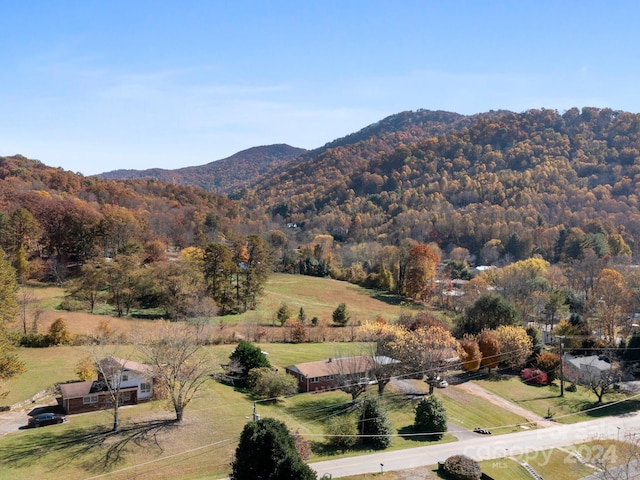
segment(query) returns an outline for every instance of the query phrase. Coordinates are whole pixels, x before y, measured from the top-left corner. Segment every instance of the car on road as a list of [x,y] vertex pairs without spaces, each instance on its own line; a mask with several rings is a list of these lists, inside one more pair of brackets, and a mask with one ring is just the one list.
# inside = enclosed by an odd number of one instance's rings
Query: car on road
[[488,430],[483,428],[477,427],[472,430],[476,433],[487,435],[489,435],[492,433]]
[[38,427],[55,424],[59,424],[63,423],[67,421],[67,417],[63,415],[51,413],[42,413],[35,416],[29,418],[28,423],[28,427]]

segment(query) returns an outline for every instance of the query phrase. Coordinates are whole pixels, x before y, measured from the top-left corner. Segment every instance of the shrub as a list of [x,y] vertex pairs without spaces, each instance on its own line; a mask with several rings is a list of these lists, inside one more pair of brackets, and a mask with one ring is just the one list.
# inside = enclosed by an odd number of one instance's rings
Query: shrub
[[303,460],[308,460],[311,455],[312,451],[308,441],[299,433],[299,430],[296,430],[296,432],[292,434],[295,443],[295,447],[298,453]]
[[268,367],[262,367],[249,370],[247,383],[252,392],[257,398],[264,399],[274,399],[281,396],[290,395],[297,392],[297,381],[295,377],[284,372],[274,370]]
[[526,383],[534,385],[543,386],[549,384],[548,376],[545,372],[537,368],[526,368],[521,371],[521,377]]
[[20,345],[24,347],[39,348],[44,348],[50,346],[50,340],[48,336],[43,334],[35,333],[31,333],[22,337],[20,341]]
[[541,370],[547,374],[548,383],[552,383],[557,377],[558,372],[560,367],[560,355],[558,354],[547,352],[541,352],[535,357],[536,361],[535,363],[537,368]]
[[478,462],[464,455],[455,455],[446,459],[443,466],[444,472],[453,480],[479,480],[482,476],[481,468]]
[[349,415],[337,416],[330,419],[325,426],[325,431],[329,436],[327,440],[330,447],[339,450],[347,450],[355,445],[357,437],[356,425],[353,418]]
[[290,319],[286,321],[285,326],[287,329],[289,337],[289,341],[293,343],[304,343],[308,341],[308,332],[307,328],[303,323],[298,320]]

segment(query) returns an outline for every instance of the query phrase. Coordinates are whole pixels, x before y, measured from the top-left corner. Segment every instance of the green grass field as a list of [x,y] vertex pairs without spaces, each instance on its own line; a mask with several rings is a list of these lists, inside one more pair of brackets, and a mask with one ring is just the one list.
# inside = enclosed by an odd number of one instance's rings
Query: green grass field
[[286,303],[291,311],[293,316],[297,316],[299,309],[303,308],[309,320],[314,317],[330,322],[332,313],[340,303],[345,303],[353,321],[362,322],[373,320],[378,316],[388,319],[395,319],[404,311],[418,311],[420,307],[402,302],[396,297],[375,290],[365,289],[359,286],[335,280],[300,275],[272,274],[265,286],[265,293],[257,309],[243,314],[213,318],[214,322],[223,321],[229,323],[249,323],[271,324],[275,322],[275,314],[282,303]]
[[[110,412],[76,415],[67,424],[13,433],[0,438],[0,480],[19,478],[57,479],[61,476],[71,479],[188,479],[220,478],[227,475],[240,432],[253,413],[254,403],[244,392],[216,382],[212,377],[185,411],[185,420],[179,425],[172,422],[173,414],[159,401],[120,409],[122,429],[117,435],[109,432],[112,421]],[[209,346],[205,349],[212,359],[212,373],[218,372],[241,337],[252,341],[259,325],[271,328],[276,310],[285,301],[295,315],[302,306],[309,319],[316,316],[327,322],[338,303],[345,303],[355,321],[363,322],[380,316],[392,320],[404,312],[412,312],[417,307],[400,304],[392,298],[378,298],[376,292],[333,280],[275,274],[268,282],[264,299],[258,309],[238,316],[211,319],[211,330],[219,330],[228,343]],[[349,405],[350,397],[341,392],[296,395],[274,403],[256,402],[257,414],[283,420],[293,432],[300,432],[316,449],[309,461],[327,459],[323,436],[326,420]],[[78,360],[87,354],[86,347],[56,347],[45,349],[19,349],[18,353],[28,367],[26,373],[3,384],[11,392],[0,403],[6,405],[20,401],[57,383],[76,379],[75,370]],[[445,405],[451,422],[464,428],[485,427],[498,434],[510,432],[525,419],[451,386],[435,392]],[[569,393],[561,400],[552,387],[539,388],[526,385],[516,378],[497,380],[480,380],[485,388],[543,416],[552,411],[557,416],[581,410],[596,399],[586,392]],[[359,354],[368,348],[366,344],[348,341],[352,334],[351,328],[326,328],[328,338],[341,340],[301,344],[263,342],[257,344],[267,353],[273,366],[280,369],[288,365],[330,357]],[[72,333],[94,333],[101,320],[107,319],[118,333],[148,325],[148,320],[121,319],[109,316],[56,310],[64,294],[64,290],[53,288],[34,288],[38,307],[46,310],[41,317],[41,332],[54,318],[65,317]],[[391,450],[429,444],[428,440],[410,435],[416,403],[388,386],[383,399],[397,436],[392,439]],[[498,474],[507,471],[510,478],[520,479],[517,461],[505,460],[486,467],[497,469],[494,478],[507,478]],[[384,478],[397,479],[440,478],[428,467],[411,477],[385,472]],[[543,464],[538,466],[545,477],[554,478]],[[355,449],[340,455],[358,455],[367,451]],[[565,421],[577,421],[591,418],[584,414]],[[448,433],[440,442],[456,441]],[[358,479],[377,478],[381,474],[371,474]],[[264,340],[275,340],[276,335],[270,332]],[[615,410],[619,414],[629,403]],[[375,386],[367,394],[376,395]]]
[[592,392],[580,386],[576,392],[570,392],[565,389],[564,397],[559,396],[559,387],[555,385],[540,387],[528,385],[521,381],[518,377],[508,376],[494,376],[487,379],[477,380],[484,388],[533,412],[546,417],[550,412],[555,420],[562,423],[575,423],[596,417],[620,414],[638,410],[640,405],[637,397],[617,392],[605,395],[603,405],[596,405],[597,398]]
[[[229,465],[241,430],[252,414],[253,402],[244,392],[216,382],[212,379],[187,409],[182,426],[171,423],[172,415],[160,401],[121,409],[123,432],[117,435],[108,433],[112,420],[109,412],[74,415],[67,424],[29,431],[17,432],[0,438],[0,479],[21,478],[57,478],[62,474],[70,478],[88,478],[110,472],[109,479],[139,478],[188,479],[224,477],[229,471]],[[303,394],[290,397],[276,403],[257,403],[257,412],[264,417],[273,417],[283,420],[293,432],[298,431],[313,445],[322,446],[325,421],[337,410],[348,408],[350,397],[341,391],[319,394]],[[27,363],[36,367],[9,384],[14,387],[41,389],[53,382],[73,379],[75,363],[86,351],[81,347],[59,347],[47,349],[24,349],[19,352]],[[336,351],[352,344],[270,344],[258,345],[269,354],[270,362],[279,369],[290,364],[334,356]],[[510,415],[486,402],[481,407],[472,396],[461,396],[457,399],[443,398],[454,423],[473,425],[475,415],[487,416],[502,424],[516,422]],[[410,433],[416,400],[410,400],[388,386],[384,401],[395,431]],[[429,444],[427,439],[400,434],[392,439],[391,449],[400,449]],[[234,344],[206,347],[216,365],[226,362]],[[321,447],[309,461],[324,460]],[[454,441],[454,436],[446,435],[441,441]],[[356,449],[343,455],[367,453]],[[45,371],[39,372],[37,365],[47,365]],[[367,394],[376,395],[375,387]]]

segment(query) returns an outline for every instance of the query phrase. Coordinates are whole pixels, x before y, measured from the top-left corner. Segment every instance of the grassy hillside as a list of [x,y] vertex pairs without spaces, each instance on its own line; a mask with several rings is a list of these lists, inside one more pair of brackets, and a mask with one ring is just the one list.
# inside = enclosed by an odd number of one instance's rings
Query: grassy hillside
[[[172,415],[160,401],[121,409],[122,432],[116,435],[108,431],[112,421],[109,412],[74,415],[67,424],[13,433],[0,438],[0,480],[19,478],[53,479],[62,476],[69,478],[97,478],[109,471],[108,479],[140,478],[151,479],[181,479],[220,478],[228,475],[230,462],[241,430],[252,413],[253,401],[243,392],[210,379],[206,384],[200,395],[187,407],[184,423],[178,426],[171,422]],[[318,394],[300,394],[275,403],[257,403],[257,412],[264,417],[274,417],[286,422],[291,431],[302,433],[317,450],[308,461],[327,459],[322,454],[324,426],[336,411],[349,408],[351,397],[341,391]],[[31,365],[48,365],[44,376],[32,368],[19,380],[29,384],[73,378],[74,361],[84,352],[81,346],[37,350],[22,350],[21,355]],[[313,343],[300,345],[284,344],[259,344],[266,350],[273,365],[280,368],[291,363],[321,359],[335,354],[336,349],[354,344]],[[415,399],[410,399],[388,387],[384,401],[395,431],[410,432],[414,419]],[[467,415],[477,407],[474,399],[460,397],[460,404],[447,399],[447,408],[453,411],[451,420],[458,425],[472,425],[475,420]],[[393,438],[391,449],[399,449],[428,444],[425,439],[412,436],[398,436]],[[226,361],[234,345],[219,345],[206,347],[216,364]],[[497,419],[504,413],[496,406],[486,404],[482,413]],[[508,417],[502,423],[520,422],[524,419]],[[443,441],[454,441],[452,435],[446,435]],[[367,452],[355,450],[346,454],[353,455]]]
[[[256,310],[249,311],[242,314],[208,318],[209,324],[216,325],[224,324],[229,325],[258,324],[266,326],[277,325],[276,312],[283,302],[289,306],[293,318],[297,317],[300,307],[304,308],[309,322],[314,317],[318,317],[323,324],[331,323],[332,313],[340,303],[345,303],[354,323],[363,323],[380,316],[388,320],[394,320],[404,312],[414,313],[423,308],[416,305],[403,303],[397,298],[375,290],[366,289],[356,285],[326,278],[273,273],[266,284],[264,294]],[[35,299],[31,306],[32,311],[39,310],[38,327],[40,332],[45,332],[54,320],[61,317],[66,320],[70,331],[77,334],[94,333],[101,321],[108,320],[114,328],[120,331],[127,331],[136,326],[146,324],[136,317],[148,318],[154,314],[144,311],[133,311],[130,318],[119,318],[112,316],[113,310],[107,305],[98,305],[96,309],[97,315],[92,315],[86,312],[70,312],[61,310],[60,306],[65,296],[65,290],[57,287],[39,287],[30,289],[30,295]],[[31,318],[27,323],[31,326]]]

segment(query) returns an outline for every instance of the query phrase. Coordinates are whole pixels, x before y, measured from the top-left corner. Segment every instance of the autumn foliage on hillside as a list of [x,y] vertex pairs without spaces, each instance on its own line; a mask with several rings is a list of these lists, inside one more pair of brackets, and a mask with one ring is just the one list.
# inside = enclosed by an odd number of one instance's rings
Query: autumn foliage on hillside
[[[640,213],[637,200],[640,169],[640,115],[606,109],[575,108],[561,114],[553,110],[531,110],[523,113],[493,112],[450,124],[443,132],[427,135],[415,125],[403,130],[359,140],[355,143],[327,149],[317,156],[264,180],[245,196],[246,204],[257,216],[302,224],[306,231],[327,232],[345,241],[382,241],[393,245],[408,237],[420,242],[435,241],[439,246],[454,245],[464,247],[488,264],[507,253],[514,260],[524,259],[536,253],[551,261],[577,258],[586,245],[600,253],[629,254],[640,234]],[[357,230],[352,229],[356,217],[359,221]]]

